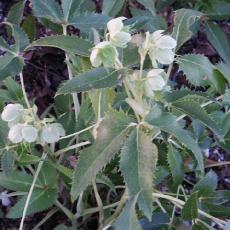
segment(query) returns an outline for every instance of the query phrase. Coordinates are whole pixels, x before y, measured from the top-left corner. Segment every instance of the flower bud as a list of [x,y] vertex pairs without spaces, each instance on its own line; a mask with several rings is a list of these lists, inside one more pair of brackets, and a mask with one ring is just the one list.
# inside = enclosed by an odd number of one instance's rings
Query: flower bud
[[17,124],[13,126],[12,126],[9,131],[8,136],[9,140],[14,143],[19,143],[23,141],[22,130],[24,125],[22,124]]
[[104,66],[105,67],[112,67],[115,63],[118,58],[118,52],[114,46],[109,42],[107,41],[106,41],[98,43],[93,49],[90,58],[91,64],[95,67],[99,67],[102,63]]

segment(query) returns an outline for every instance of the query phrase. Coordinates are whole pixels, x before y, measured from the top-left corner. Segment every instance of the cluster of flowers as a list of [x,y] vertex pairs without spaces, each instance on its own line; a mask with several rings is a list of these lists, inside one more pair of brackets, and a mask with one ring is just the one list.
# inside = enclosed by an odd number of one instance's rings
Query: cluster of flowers
[[54,143],[58,141],[60,137],[65,135],[65,131],[60,123],[50,123],[50,119],[40,120],[34,116],[37,112],[37,108],[35,106],[30,109],[26,109],[20,104],[8,104],[4,109],[1,115],[2,121],[8,122],[9,130],[8,137],[11,142],[15,143],[19,143],[24,141],[29,143],[36,142],[42,145],[49,143]]
[[166,82],[163,76],[165,70],[156,68],[158,63],[165,65],[171,64],[173,62],[175,54],[173,50],[177,44],[175,39],[168,35],[163,35],[164,30],[159,30],[152,33],[146,32],[144,37],[142,34],[136,34],[132,36],[129,32],[130,28],[129,26],[124,26],[123,21],[127,18],[123,17],[119,17],[109,21],[107,24],[108,33],[106,37],[108,40],[98,43],[93,49],[90,58],[91,63],[95,67],[99,67],[101,64],[105,67],[111,67],[120,62],[119,61],[119,54],[117,50],[117,47],[125,48],[130,41],[136,44],[138,48],[140,55],[145,58],[146,55],[148,55],[152,63],[153,69],[148,72],[145,79],[145,86],[146,96],[150,97],[154,96],[153,91],[157,91],[161,90],[166,86]]

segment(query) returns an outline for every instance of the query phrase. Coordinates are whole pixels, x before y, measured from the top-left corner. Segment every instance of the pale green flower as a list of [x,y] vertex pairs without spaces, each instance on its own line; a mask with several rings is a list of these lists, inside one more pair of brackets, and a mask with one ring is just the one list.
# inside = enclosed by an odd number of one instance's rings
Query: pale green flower
[[149,71],[146,78],[145,83],[145,92],[146,96],[150,97],[154,96],[154,92],[152,91],[159,91],[163,89],[165,87],[166,83],[164,79],[161,75],[164,71],[163,69],[154,69],[150,71]]
[[8,122],[9,127],[12,127],[10,126],[14,125],[19,122],[22,116],[23,112],[24,109],[22,105],[18,104],[8,104],[4,109],[1,115],[2,120]]
[[48,124],[42,128],[41,133],[41,144],[50,143],[54,143],[59,141],[60,137],[65,136],[65,131],[61,124],[57,123],[51,123],[53,124]]
[[126,44],[131,41],[131,34],[128,32],[129,28],[129,27],[124,26],[123,22],[121,22],[127,18],[123,17],[119,17],[111,20],[107,23],[107,26],[109,33],[110,40],[112,44],[118,47],[120,47],[124,48],[128,45]]
[[110,42],[106,41],[105,41],[97,44],[93,49],[91,53],[90,59],[91,63],[94,67],[98,67],[101,65],[103,65],[105,67],[112,67],[116,62],[117,59],[118,61],[118,55],[119,55],[117,50]]
[[35,142],[38,136],[38,131],[34,126],[30,125],[24,125],[22,129],[22,136],[25,141],[29,143]]
[[158,30],[151,34],[148,33],[150,32],[146,32],[146,38],[143,44],[142,49],[144,49],[148,50],[148,53],[154,67],[158,66],[157,65],[157,61],[162,64],[170,64],[173,62],[175,54],[173,50],[176,46],[177,45],[176,40],[171,37],[171,36],[161,34],[165,31],[161,30]]

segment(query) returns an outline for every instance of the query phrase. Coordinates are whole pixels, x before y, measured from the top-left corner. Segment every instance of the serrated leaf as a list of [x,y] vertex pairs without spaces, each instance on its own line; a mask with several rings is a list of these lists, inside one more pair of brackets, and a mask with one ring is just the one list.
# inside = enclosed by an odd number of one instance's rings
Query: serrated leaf
[[192,96],[186,96],[172,103],[172,105],[176,108],[187,114],[195,119],[199,120],[201,122],[213,131],[216,136],[222,141],[224,140],[224,136],[222,131],[221,131],[219,126],[217,124],[212,118],[205,110],[205,109],[200,106],[200,103],[195,100],[194,100]]
[[174,186],[176,187],[180,185],[182,183],[184,175],[183,174],[183,160],[180,153],[179,153],[170,143],[168,147],[167,158],[168,162],[171,173],[172,173]]
[[153,181],[153,176],[156,170],[157,159],[158,157],[158,152],[157,148],[153,142],[151,136],[147,136],[141,128],[140,129],[136,129],[132,132],[122,148],[121,155],[120,165],[121,171],[124,177],[125,182],[127,183],[129,194],[131,197],[138,193],[139,193],[138,202],[140,209],[142,209],[145,215],[151,221],[153,207],[152,203]]
[[155,8],[155,2],[151,0],[138,0],[138,2],[142,4],[144,7],[145,5],[145,8],[151,12],[154,17],[156,15]]
[[93,44],[88,41],[81,38],[75,36],[55,35],[56,36],[52,36],[41,38],[33,42],[28,48],[30,48],[34,46],[46,46],[58,48],[63,50],[66,52],[74,54],[77,54],[81,56],[86,56],[87,58],[90,54],[90,50],[93,48]]
[[202,178],[195,186],[194,185],[193,192],[198,192],[198,197],[209,197],[215,190],[217,186],[218,179],[216,173],[214,171],[210,170],[205,176],[206,177]]
[[35,18],[31,13],[30,16],[29,14],[23,22],[22,27],[25,32],[28,36],[31,43],[35,38],[36,32],[36,23]]
[[83,150],[80,155],[74,174],[73,178],[73,182],[71,190],[71,195],[73,200],[75,200],[81,192],[85,190],[90,183],[94,180],[96,176],[103,168],[106,164],[110,162],[113,157],[117,154],[124,142],[129,131],[129,125],[133,121],[122,112],[111,110],[106,115],[104,119],[101,123],[97,130],[98,134],[93,145]]
[[15,4],[11,7],[7,16],[7,21],[13,24],[20,25],[23,15],[25,3],[25,1],[23,0],[24,1],[19,1],[19,2]]
[[86,72],[80,74],[71,80],[65,82],[59,89],[57,93],[57,95],[64,94],[75,93],[87,91],[91,89],[97,89],[111,87],[117,84],[118,84],[119,80],[118,78],[119,76],[119,72],[120,71],[109,68],[111,69],[106,69],[102,67],[100,68],[96,68]]
[[[34,189],[28,207],[27,211],[27,215],[31,215],[31,214],[45,210],[52,206],[56,200],[58,196],[58,194],[57,189],[50,189],[45,188],[43,189]],[[27,197],[27,195],[25,195],[11,208],[7,215],[7,218],[14,219],[22,217],[22,215],[25,204]]]
[[27,192],[30,188],[33,178],[31,175],[24,173],[20,171],[13,171],[6,174],[0,171],[0,186],[10,190],[17,191]]
[[195,193],[192,193],[188,200],[186,202],[183,208],[181,213],[183,220],[192,220],[197,218],[198,216],[198,196],[197,192],[193,192]]
[[10,76],[14,76],[21,72],[23,67],[24,61],[23,62],[22,58],[16,57],[10,54],[7,54],[1,57],[0,58],[0,80],[4,80],[6,78]]
[[126,0],[125,1],[123,0],[115,0],[117,1],[111,0],[104,0],[103,3],[103,5],[102,14],[107,15],[113,17],[115,17],[122,9],[126,2]]
[[84,1],[85,0],[61,0],[63,12],[65,20],[65,22],[69,24],[69,22],[71,22],[75,16],[79,14],[80,9],[81,5]]
[[141,230],[141,227],[137,218],[135,208],[138,197],[138,193],[136,196],[128,201],[123,209],[123,210],[114,224],[115,230],[119,230],[123,229],[128,230]]
[[226,63],[230,63],[230,56],[229,58],[230,49],[229,42],[224,32],[218,25],[213,23],[214,22],[205,22],[205,26],[208,40],[216,50],[220,56]]
[[13,50],[17,53],[18,53],[22,51],[24,51],[25,48],[29,45],[29,41],[28,37],[21,27],[19,27],[19,26],[8,22],[4,22],[4,24],[5,24],[11,29],[13,37],[14,37],[15,43],[13,47]]
[[176,51],[187,41],[196,33],[199,20],[202,15],[202,13],[194,10],[188,9],[178,9],[180,10],[176,10],[175,15],[173,33],[172,31],[172,36],[177,42]]
[[180,125],[175,116],[169,113],[159,111],[156,107],[156,109],[153,108],[148,115],[147,115],[145,120],[150,124],[159,128],[163,131],[168,133],[174,136],[183,144],[189,149],[192,151],[197,161],[198,165],[198,169],[202,172],[204,171],[203,156],[203,155],[199,147],[197,142],[195,141],[190,132],[186,130]]
[[210,82],[206,81],[208,80],[212,81],[213,75],[213,66],[208,59],[208,58],[202,55],[196,54],[187,54],[177,59],[177,61],[179,65],[179,69],[183,71],[186,75],[186,77],[193,85],[198,86],[204,86],[208,84]]
[[54,0],[32,0],[32,8],[35,16],[41,18],[45,18],[50,20],[56,23],[62,23],[63,21],[63,14],[60,5]]
[[90,13],[84,13],[86,14],[81,14],[72,18],[69,24],[72,25],[77,28],[80,29],[81,32],[85,32],[85,33],[89,32],[92,28],[94,28],[98,30],[101,30],[105,28],[107,23],[111,18],[108,16],[102,14]]

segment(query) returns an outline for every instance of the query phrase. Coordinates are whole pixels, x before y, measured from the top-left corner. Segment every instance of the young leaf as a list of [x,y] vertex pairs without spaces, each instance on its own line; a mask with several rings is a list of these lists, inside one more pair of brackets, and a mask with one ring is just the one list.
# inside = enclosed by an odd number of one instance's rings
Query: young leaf
[[182,183],[184,175],[183,174],[183,160],[180,153],[170,144],[169,144],[168,148],[167,157],[169,165],[169,167],[173,177],[173,183],[175,187],[176,187]]
[[155,172],[157,163],[158,153],[157,147],[152,142],[151,136],[146,135],[143,130],[141,128],[133,130],[123,147],[121,153],[120,168],[128,187],[129,193],[131,197],[138,193],[139,193],[138,202],[140,209],[142,209],[145,215],[151,220],[153,208],[152,202],[153,182],[153,176]]
[[186,202],[182,210],[182,218],[185,220],[192,220],[197,218],[198,216],[198,197],[197,192],[193,193],[192,193],[188,200]]
[[210,170],[205,176],[206,177],[202,178],[195,186],[194,185],[193,192],[198,192],[198,197],[209,197],[215,190],[216,189],[218,180],[217,177],[216,173],[214,171]]
[[172,103],[172,105],[176,108],[180,110],[194,118],[200,121],[214,132],[214,133],[222,142],[224,139],[224,137],[222,132],[217,124],[212,118],[205,110],[205,109],[200,106],[200,103],[193,99],[193,96],[186,96]]
[[87,58],[90,54],[90,49],[94,48],[93,47],[93,44],[88,41],[81,38],[75,36],[55,35],[53,36],[52,36],[41,38],[33,42],[28,48],[30,48],[34,46],[48,46],[58,48],[63,50],[66,52],[74,54],[77,54],[81,56],[86,56]]
[[85,190],[90,183],[95,179],[97,174],[101,171],[106,164],[110,162],[113,157],[118,153],[121,147],[126,139],[127,134],[129,131],[129,125],[133,121],[122,112],[118,112],[111,109],[106,115],[104,119],[101,123],[97,130],[97,137],[93,145],[83,150],[80,155],[74,174],[73,178],[73,182],[71,190],[71,195],[73,200],[75,200],[81,192]]
[[194,10],[188,9],[178,9],[180,10],[176,10],[174,22],[174,26],[172,34],[172,36],[177,42],[176,52],[186,41],[187,41],[196,33],[198,25],[199,20],[202,15],[202,13]]
[[159,128],[163,131],[168,133],[174,136],[189,149],[192,151],[197,161],[198,165],[198,169],[202,172],[204,171],[203,158],[203,156],[197,142],[195,141],[190,132],[184,129],[183,128],[176,119],[176,117],[169,113],[165,112],[161,112],[156,107],[156,110],[153,108],[147,116],[146,121],[150,124]]
[[31,43],[35,38],[36,32],[36,24],[35,17],[31,14],[29,15],[28,15],[26,19],[23,22],[22,27],[25,32],[28,36]]
[[141,230],[141,227],[137,218],[136,212],[135,209],[136,204],[138,197],[138,193],[136,196],[128,201],[123,209],[122,213],[120,215],[116,221],[114,225],[115,229],[118,230],[124,229],[127,230]]
[[65,22],[69,24],[69,22],[71,22],[75,16],[79,14],[80,9],[81,5],[84,1],[85,0],[61,0],[63,12],[64,14]]
[[115,0],[117,1],[111,0],[104,0],[103,3],[103,5],[102,14],[107,15],[113,17],[115,17],[122,9],[126,2],[126,0],[125,1],[123,0]]
[[[58,193],[57,189],[39,189],[35,188],[33,192],[31,197],[27,211],[27,215],[31,215],[31,214],[45,210],[52,206],[56,200],[58,195]],[[16,205],[11,208],[7,215],[7,218],[14,219],[22,217],[22,215],[26,200],[27,199],[27,195],[24,195],[16,204]]]
[[208,39],[209,41],[212,45],[217,51],[220,56],[226,63],[230,63],[230,56],[229,58],[230,49],[229,42],[224,32],[218,25],[211,22],[206,22],[205,25],[206,30]]
[[84,13],[86,14],[81,14],[73,18],[69,23],[71,25],[72,25],[77,28],[80,29],[81,32],[85,32],[86,33],[90,31],[93,28],[100,30],[105,28],[107,23],[111,18],[107,16],[102,14],[90,13]]
[[19,2],[15,4],[11,7],[7,16],[7,21],[13,24],[20,25],[23,15],[25,3],[25,1],[23,0],[24,1],[19,1]]
[[112,69],[106,69],[102,67],[100,68],[96,68],[84,73],[80,74],[71,80],[65,82],[59,89],[57,93],[57,95],[63,94],[67,94],[77,92],[75,93],[87,91],[91,89],[97,89],[111,87],[115,85],[120,81],[118,79],[119,75],[119,71]]
[[63,14],[60,5],[54,0],[32,0],[32,6],[35,16],[41,18],[45,18],[50,20],[56,23],[63,23]]

